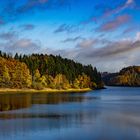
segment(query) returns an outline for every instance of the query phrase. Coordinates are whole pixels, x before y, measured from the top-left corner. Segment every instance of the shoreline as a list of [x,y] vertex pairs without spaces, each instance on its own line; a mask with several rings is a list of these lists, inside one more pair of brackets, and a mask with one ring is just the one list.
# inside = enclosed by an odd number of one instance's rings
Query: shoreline
[[104,86],[113,87],[124,87],[137,88],[138,87],[139,89],[140,85],[133,86],[125,85],[106,85]]
[[9,93],[73,93],[71,92],[75,93],[82,92],[80,93],[85,92],[92,91],[93,89],[88,88],[80,89],[76,89],[72,88],[68,89],[62,89],[58,90],[60,89],[56,89],[46,88],[41,90],[31,89],[18,89],[4,88],[0,88],[0,94]]

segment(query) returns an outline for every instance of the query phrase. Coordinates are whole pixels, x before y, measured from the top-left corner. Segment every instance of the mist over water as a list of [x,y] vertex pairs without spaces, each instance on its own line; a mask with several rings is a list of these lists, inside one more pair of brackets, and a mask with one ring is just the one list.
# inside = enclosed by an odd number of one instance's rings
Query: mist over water
[[104,90],[92,91],[87,93],[55,94],[24,94],[0,95],[0,140],[47,140],[45,139],[54,140],[71,140],[73,139],[82,140],[139,140],[140,138],[140,88],[106,87],[108,88]]

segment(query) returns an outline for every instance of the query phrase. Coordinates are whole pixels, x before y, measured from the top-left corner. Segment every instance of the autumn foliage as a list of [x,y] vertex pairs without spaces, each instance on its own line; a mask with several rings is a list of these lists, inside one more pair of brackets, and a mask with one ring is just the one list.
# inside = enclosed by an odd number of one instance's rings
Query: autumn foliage
[[0,87],[6,87],[19,88],[30,87],[32,83],[31,78],[31,76],[29,70],[26,65],[25,63],[22,63],[15,60],[11,59],[8,60],[1,57],[0,58]]
[[140,66],[129,66],[131,67],[124,68],[118,73],[114,74],[111,76],[107,75],[106,78],[107,80],[106,81],[107,85],[120,86],[140,86]]
[[94,68],[90,65],[86,66],[68,59],[65,59],[60,56],[46,55],[40,54],[24,55],[20,55],[16,54],[13,58],[12,56],[5,53],[0,52],[0,87],[3,88],[33,88],[37,89],[50,88],[58,89],[79,88],[99,88],[102,82],[100,73],[98,72],[96,68]]

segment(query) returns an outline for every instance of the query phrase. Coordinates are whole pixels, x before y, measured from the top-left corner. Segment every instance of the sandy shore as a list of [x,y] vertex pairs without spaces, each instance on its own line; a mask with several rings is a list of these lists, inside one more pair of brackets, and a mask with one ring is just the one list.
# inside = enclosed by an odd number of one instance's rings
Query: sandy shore
[[89,88],[79,89],[73,89],[75,88],[67,89],[59,89],[61,90],[56,89],[46,88],[41,90],[31,89],[16,89],[4,88],[0,88],[0,94],[5,93],[68,93],[75,92],[73,93],[80,92],[87,92],[93,90]]

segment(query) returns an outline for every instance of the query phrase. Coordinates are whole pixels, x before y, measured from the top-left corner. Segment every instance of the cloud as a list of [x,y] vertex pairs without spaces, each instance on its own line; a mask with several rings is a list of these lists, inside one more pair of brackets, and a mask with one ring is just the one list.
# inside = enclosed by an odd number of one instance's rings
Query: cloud
[[54,30],[54,33],[60,33],[64,32],[69,33],[75,32],[79,30],[80,30],[78,26],[79,25],[71,25],[65,24],[61,24],[58,28]]
[[28,30],[26,31],[31,30],[32,30],[36,27],[32,24],[26,24],[19,26],[24,30]]
[[112,11],[113,8],[107,3],[98,3],[98,4],[94,6],[94,10],[97,11],[91,15],[85,20],[81,21],[80,25],[81,24],[85,24],[84,25],[92,23],[97,23],[99,20],[104,18],[105,13],[110,12],[108,11]]
[[137,32],[136,34],[135,41],[140,41],[140,32]]
[[97,44],[99,40],[95,39],[91,39],[93,38],[89,39],[85,39],[79,43],[78,43],[76,47],[81,48],[87,48],[87,49],[92,47]]
[[[55,54],[60,54],[64,57],[66,57],[71,58],[84,64],[92,64],[92,65],[97,67],[98,68],[102,71],[106,71],[113,72],[119,71],[121,68],[132,65],[140,65],[139,61],[140,43],[140,34],[138,31],[136,35],[133,39],[124,39],[116,41],[102,40],[92,39],[88,39],[84,42],[81,42],[81,47],[76,47],[79,46],[79,43],[76,45],[74,49],[65,50],[59,50],[55,51]],[[100,47],[97,48],[96,45],[100,45],[100,44],[104,46]]]
[[99,11],[97,13],[99,14],[97,15],[94,14],[92,15],[87,19],[81,22],[80,24],[88,24],[94,22],[94,23],[98,23],[98,21],[103,20],[105,20],[120,13],[126,9],[128,9],[128,8],[132,10],[133,9],[137,10],[136,9],[136,7],[140,7],[138,6],[137,5],[137,4],[135,0],[127,0],[123,1],[119,3],[117,2],[119,4],[115,5],[115,3],[116,2],[112,1],[113,4],[110,5],[109,3],[100,3],[94,6],[96,7],[94,7],[95,11]]
[[8,31],[10,32],[5,32],[0,34],[0,50],[3,50],[1,51],[6,52],[14,54],[17,52],[18,53],[27,54],[36,53],[40,51],[41,49],[41,45],[39,41],[34,41],[30,39],[24,38],[19,38],[18,34],[16,32],[12,32]]
[[48,0],[28,0],[24,5],[20,6],[17,10],[19,12],[25,12],[34,8],[37,8],[44,5],[44,4],[48,3]]
[[131,27],[133,26],[126,28],[123,32],[122,34],[124,35],[125,34],[131,33],[131,32],[136,30],[136,27]]
[[[139,61],[138,60],[139,56],[138,52],[140,51],[140,41],[134,41],[136,42],[128,41],[122,41],[118,42],[113,42],[110,44],[109,44],[102,48],[90,50],[90,52],[88,51],[85,53],[79,54],[81,57],[81,54],[83,58],[80,60],[84,61],[85,60],[85,63],[90,62],[95,65],[102,71],[112,71],[110,72],[118,71],[123,67],[125,67],[131,65],[139,65]],[[83,59],[84,57],[84,60]]]
[[134,0],[127,0],[125,4],[126,5],[133,4],[134,2]]
[[97,31],[99,31],[103,32],[115,30],[129,21],[130,21],[131,17],[128,15],[122,15],[115,18],[116,19],[107,22],[103,24],[98,28],[97,27]]
[[27,54],[36,53],[40,52],[41,48],[41,44],[40,41],[30,39],[26,38],[22,38],[20,37],[20,33],[15,31],[13,31],[13,29],[8,30],[10,31],[5,32],[1,32],[0,35],[0,50],[3,50],[1,51],[6,52],[14,54],[17,52],[18,53]]
[[[112,16],[116,15],[120,13],[126,9],[128,9],[128,8],[132,10],[133,9],[137,10],[136,9],[136,6],[138,10],[139,8],[137,7],[139,7],[135,0],[127,0],[119,2],[120,1],[115,2],[118,4],[114,4],[116,3],[112,0],[112,2],[111,3],[101,2],[103,3],[98,3],[98,4],[94,6],[94,10],[99,12],[96,12],[93,14],[87,19],[81,22],[81,24],[88,24],[93,22],[96,23],[101,20],[105,20],[111,17]],[[97,15],[95,14],[98,13]]]
[[66,0],[68,1],[62,0],[28,0],[26,3],[21,6],[17,8],[17,11],[22,13],[36,9],[43,10],[53,9],[65,7],[66,9],[66,7],[70,8],[70,6],[71,0]]
[[3,46],[3,51],[5,52],[9,52],[13,54],[15,54],[17,51],[17,53],[26,54],[36,53],[40,51],[41,47],[40,49],[40,44],[37,42],[33,42],[33,41],[29,39],[24,39],[25,38],[21,39],[15,40],[12,42],[8,42],[4,44],[3,44],[2,48]]
[[133,43],[130,41],[122,41],[118,42],[113,42],[104,47],[99,49],[93,50],[94,51],[90,53],[85,57],[99,57],[110,58],[111,56],[115,57],[116,56],[120,56],[118,55],[122,54],[135,50],[140,49],[140,41],[137,41]]
[[7,32],[0,33],[0,39],[3,40],[8,40],[8,41],[16,38],[17,36],[16,32],[12,31],[14,32],[9,32],[11,31]]
[[[54,10],[62,8],[66,8],[70,9],[71,4],[71,0],[65,0],[67,1],[63,0],[27,0],[23,1],[11,0],[7,0],[1,8],[0,13],[0,24],[4,22],[5,23],[7,23],[11,21],[12,20],[16,20],[20,18],[23,18],[21,17],[26,15],[24,14],[33,13],[31,14],[39,13],[43,11],[50,10],[54,9]],[[2,21],[1,19],[2,17],[3,19]]]
[[61,42],[65,43],[70,42],[75,42],[79,40],[83,40],[84,38],[80,36],[76,36],[78,37],[71,38],[67,38]]
[[104,18],[105,17],[109,17],[107,16],[113,15],[119,13],[127,8],[133,7],[135,5],[135,1],[133,0],[126,0],[124,3],[117,6],[115,7],[117,8],[110,9],[103,13],[102,17]]

